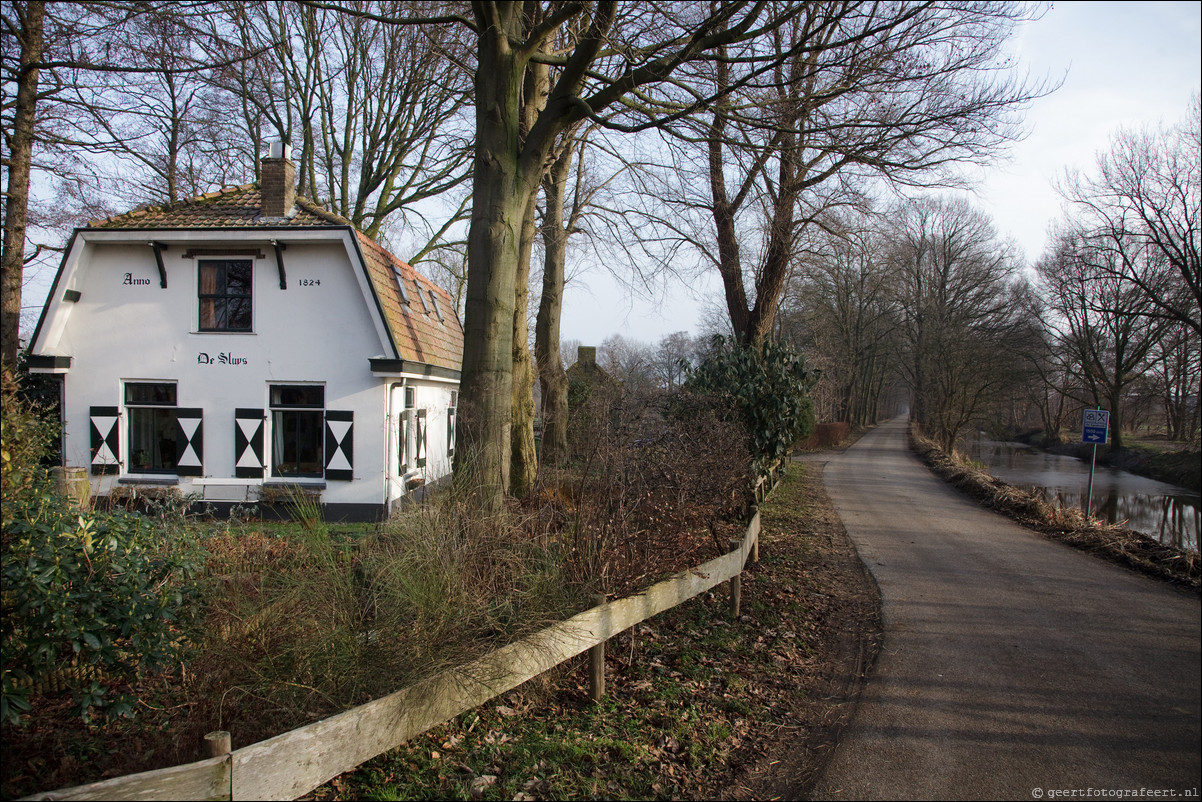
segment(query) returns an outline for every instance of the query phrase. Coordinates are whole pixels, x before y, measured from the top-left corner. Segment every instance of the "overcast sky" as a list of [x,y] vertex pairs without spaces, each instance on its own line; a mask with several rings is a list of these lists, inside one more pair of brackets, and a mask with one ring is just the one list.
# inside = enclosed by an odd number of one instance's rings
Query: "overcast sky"
[[[978,205],[992,216],[1001,235],[1015,238],[1030,262],[1040,257],[1049,223],[1060,214],[1060,200],[1051,183],[1070,166],[1089,171],[1098,152],[1107,149],[1111,135],[1120,129],[1177,123],[1185,117],[1191,96],[1202,88],[1202,2],[1054,2],[1041,19],[1024,25],[1012,44],[1019,63],[1035,79],[1065,80],[1059,91],[1033,103],[1026,117],[1027,138],[1012,147],[1010,162],[988,171],[976,197]],[[662,300],[647,301],[617,287],[597,273],[582,276],[566,291],[562,338],[596,345],[612,333],[651,343],[676,330],[698,334],[705,304],[721,303],[721,290],[715,274],[686,286],[678,282],[664,289]]]

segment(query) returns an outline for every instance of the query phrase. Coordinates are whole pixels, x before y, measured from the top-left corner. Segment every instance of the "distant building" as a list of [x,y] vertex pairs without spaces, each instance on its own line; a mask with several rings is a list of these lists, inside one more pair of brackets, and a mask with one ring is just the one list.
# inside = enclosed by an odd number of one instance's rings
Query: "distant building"
[[142,208],[74,230],[30,345],[30,369],[63,376],[64,464],[89,467],[95,496],[104,496],[121,487],[168,487],[223,505],[257,501],[265,488],[300,487],[319,494],[329,516],[360,519],[384,516],[410,490],[450,474],[464,334],[451,297],[343,219],[295,195],[294,171],[287,148],[276,145],[263,161],[263,182],[227,189],[172,204]]
[[619,383],[596,363],[596,346],[578,346],[577,361],[567,369],[566,374],[569,384],[569,405],[574,406],[587,402],[597,388],[617,388]]

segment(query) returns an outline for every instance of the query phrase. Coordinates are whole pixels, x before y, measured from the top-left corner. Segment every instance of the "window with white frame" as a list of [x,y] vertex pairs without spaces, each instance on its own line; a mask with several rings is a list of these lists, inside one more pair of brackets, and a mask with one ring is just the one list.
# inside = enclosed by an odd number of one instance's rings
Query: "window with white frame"
[[325,411],[325,388],[321,385],[294,385],[279,384],[270,386],[271,432],[271,476],[276,477],[322,477],[324,473]]
[[135,473],[175,473],[178,459],[177,384],[168,382],[126,382],[125,387],[125,406],[127,418],[128,450],[127,471]]
[[198,408],[182,408],[178,406],[178,388],[175,382],[128,381],[124,385],[124,403],[127,425],[126,472],[142,474],[172,474],[182,476],[203,476],[203,445],[202,410]]

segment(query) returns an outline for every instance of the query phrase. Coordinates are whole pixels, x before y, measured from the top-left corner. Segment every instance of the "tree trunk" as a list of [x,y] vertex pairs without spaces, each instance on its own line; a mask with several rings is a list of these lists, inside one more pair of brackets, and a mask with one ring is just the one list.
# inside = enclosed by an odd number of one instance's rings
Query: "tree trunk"
[[718,269],[722,279],[728,314],[732,324],[732,329],[739,342],[745,342],[744,335],[748,327],[749,317],[741,263],[738,236],[735,225],[735,207],[729,200],[725,182],[723,149],[724,121],[720,115],[715,115],[708,144],[709,172],[712,207],[718,246]]
[[1122,391],[1126,384],[1116,382],[1112,389],[1109,400],[1110,410],[1109,422],[1110,426],[1109,451],[1116,452],[1123,448],[1123,436]]
[[532,490],[536,478],[538,461],[534,438],[533,368],[528,342],[528,316],[530,260],[536,231],[535,220],[536,193],[532,192],[524,216],[515,281],[515,299],[513,317],[513,339],[512,343],[513,385],[511,451],[509,490],[514,497],[523,498]]
[[566,252],[569,233],[564,227],[564,205],[573,149],[565,148],[550,170],[545,180],[544,198],[546,205],[543,228],[544,254],[543,284],[536,324],[535,352],[539,375],[543,410],[542,459],[546,464],[555,465],[563,458],[567,444],[568,404],[568,384],[560,350],[560,330],[566,266]]
[[455,451],[456,481],[478,492],[484,506],[499,506],[509,485],[513,384],[513,321],[521,232],[532,188],[519,170],[520,98],[524,68],[509,44],[510,34],[519,39],[520,16],[511,13],[504,18],[516,30],[488,29],[480,33],[476,79],[476,140],[473,177],[473,208],[468,240],[468,276],[465,309],[460,423],[465,447]]
[[42,53],[45,4],[42,0],[31,0],[25,6],[19,38],[21,46],[19,71],[10,145],[3,238],[3,255],[0,259],[0,310],[2,317],[0,328],[0,361],[6,366],[15,366],[19,345],[25,242],[27,223],[30,176],[40,62]]
[[[534,372],[528,342],[528,322],[530,261],[536,230],[535,220],[537,193],[542,177],[541,169],[529,191],[527,206],[523,216],[515,282],[512,353],[513,367],[513,384],[511,454],[509,491],[514,497],[523,498],[532,490],[537,475],[538,459],[534,436],[534,405],[533,396]],[[523,143],[546,104],[549,87],[549,70],[546,64],[529,63],[524,71],[522,96],[520,104],[521,126],[520,133]]]

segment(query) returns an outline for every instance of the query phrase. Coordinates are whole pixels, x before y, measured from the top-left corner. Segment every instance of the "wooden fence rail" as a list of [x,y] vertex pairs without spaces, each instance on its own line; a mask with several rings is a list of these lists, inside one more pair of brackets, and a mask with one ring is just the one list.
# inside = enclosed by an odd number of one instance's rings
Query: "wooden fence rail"
[[[569,659],[599,645],[636,624],[740,575],[749,556],[757,560],[760,517],[757,509],[742,540],[732,542],[732,551],[656,584],[640,594],[601,604],[475,661],[331,717],[217,757],[186,764],[38,794],[24,798],[32,800],[290,800],[302,796],[340,774],[510,690]],[[771,488],[779,477],[774,470],[765,489]]]

